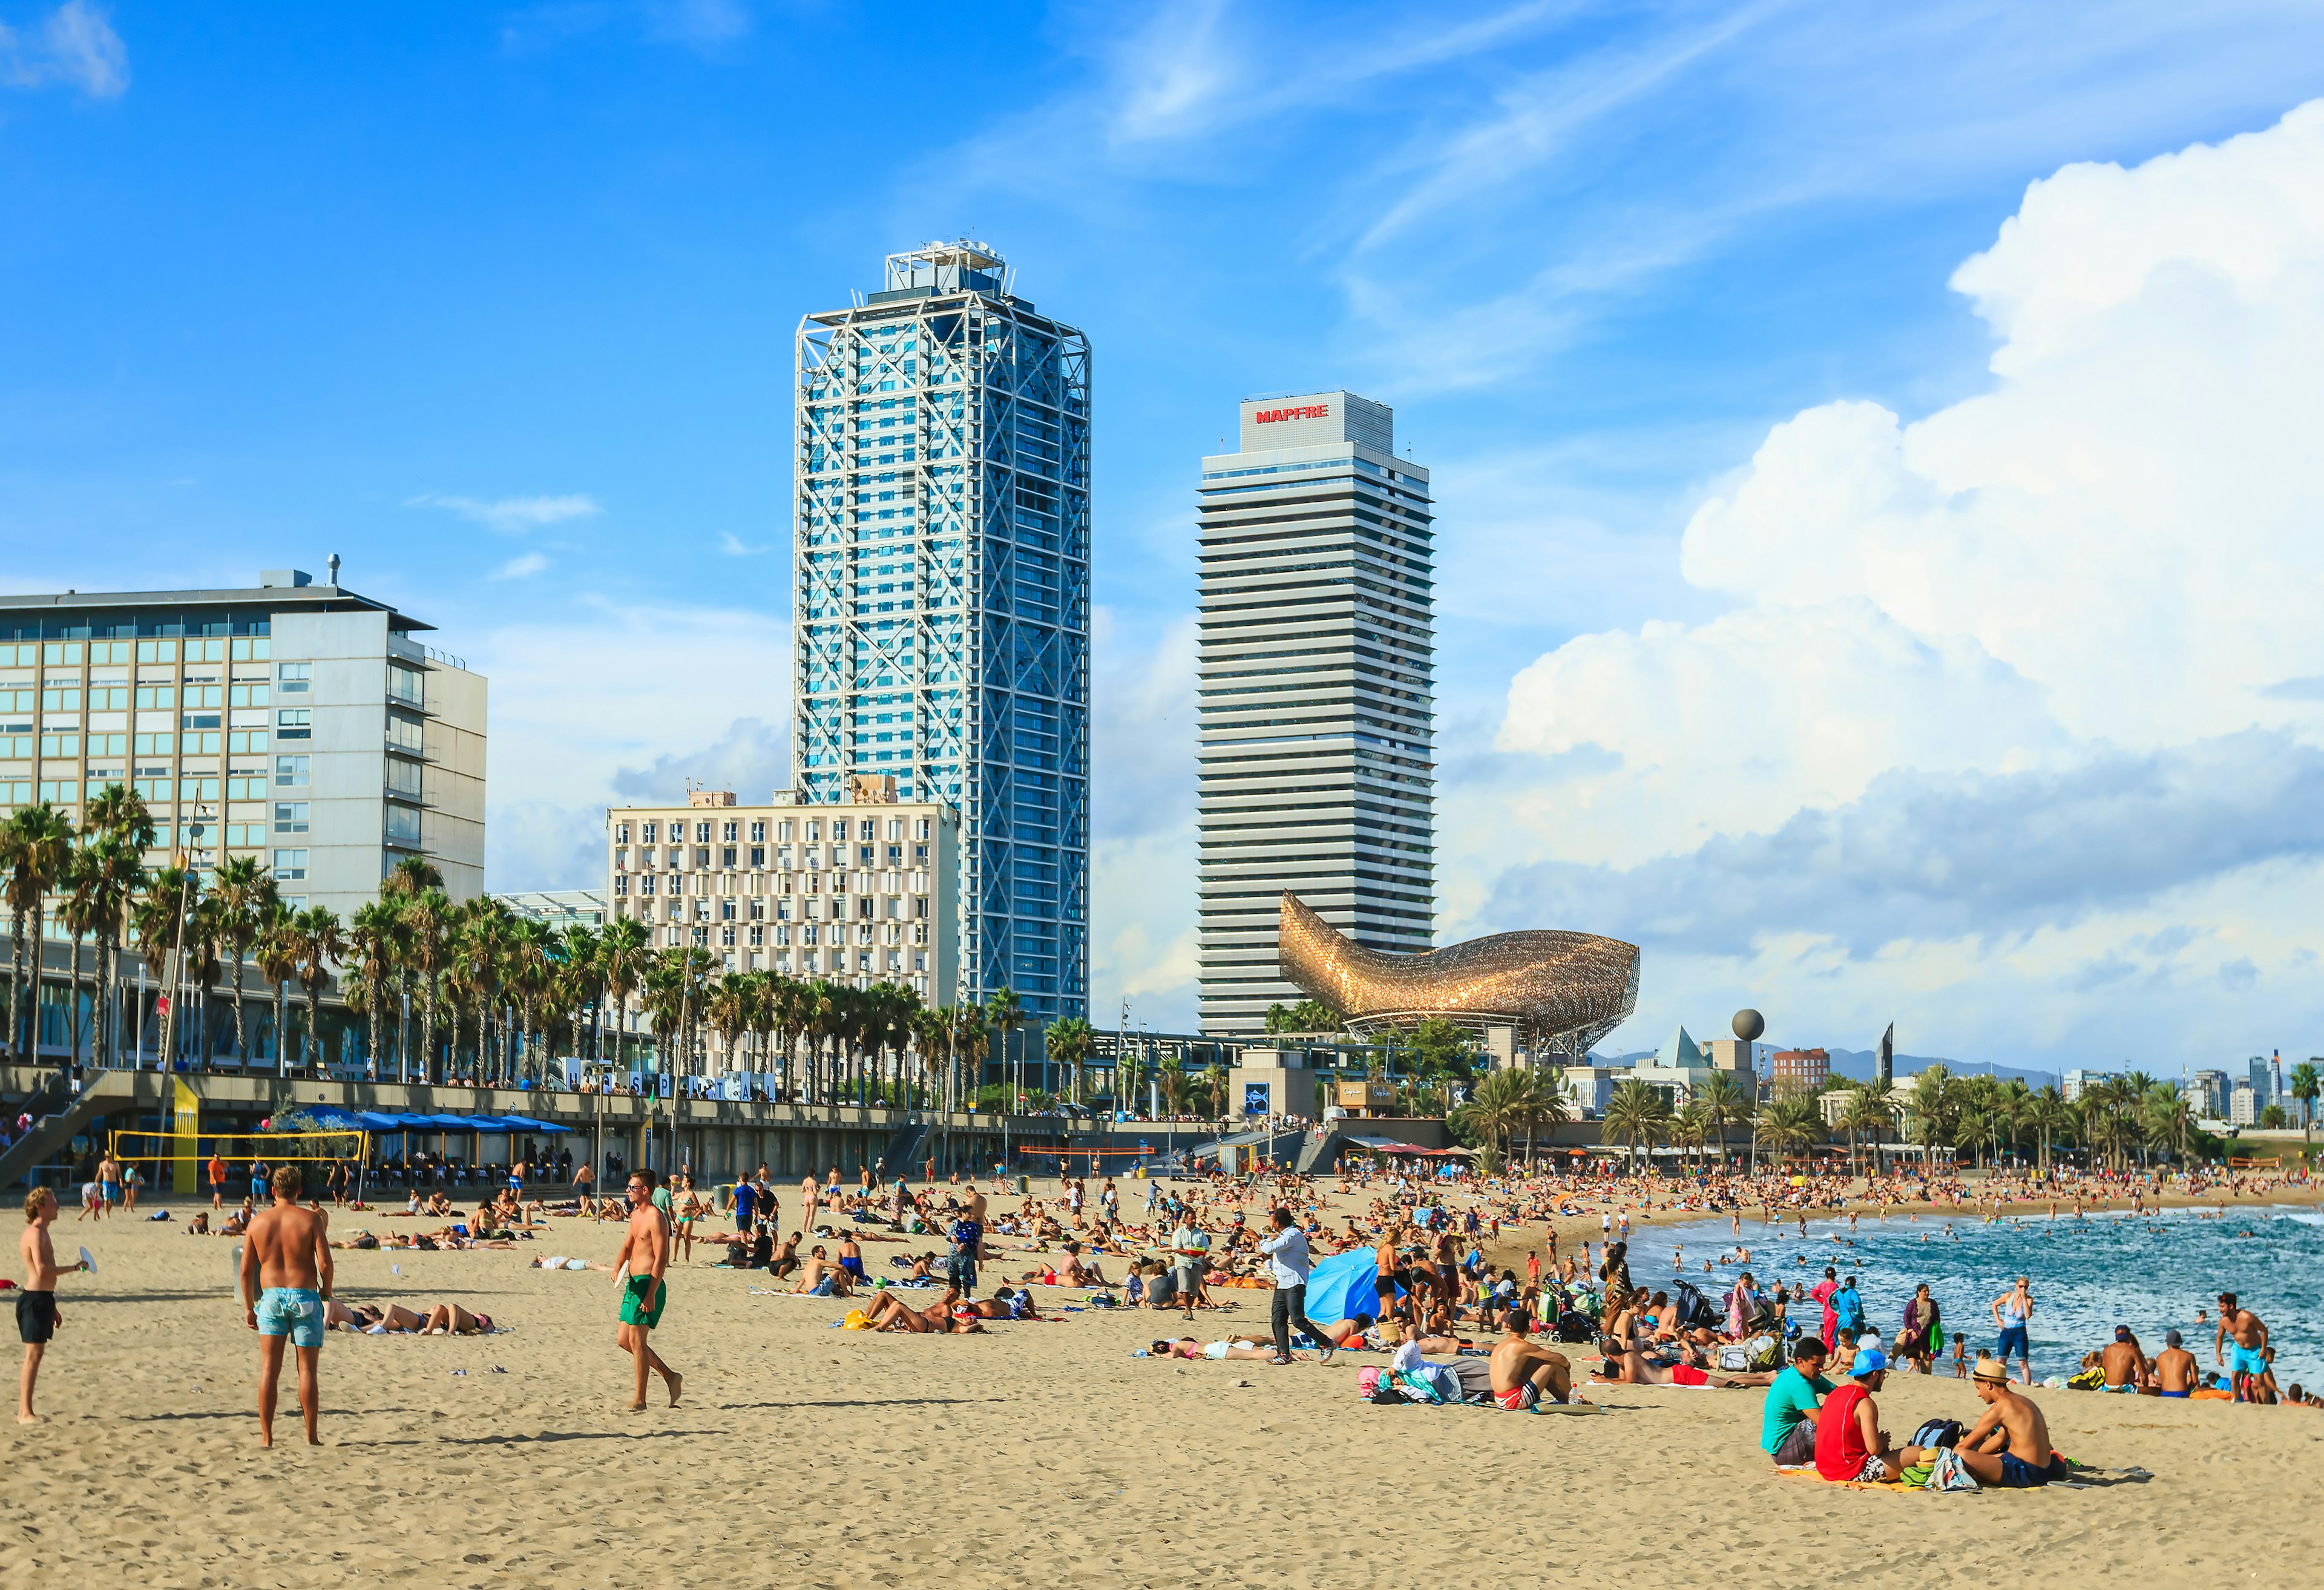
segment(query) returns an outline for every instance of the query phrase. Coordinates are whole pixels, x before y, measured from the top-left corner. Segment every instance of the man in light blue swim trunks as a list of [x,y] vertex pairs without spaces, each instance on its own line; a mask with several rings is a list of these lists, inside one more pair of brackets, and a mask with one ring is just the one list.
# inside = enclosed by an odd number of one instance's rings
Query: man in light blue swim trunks
[[1994,1300],[1992,1311],[1999,1334],[1995,1356],[2006,1366],[2012,1355],[2021,1359],[2024,1383],[2032,1384],[2028,1326],[2033,1307],[2028,1278],[2020,1275],[2011,1291]]
[[272,1446],[272,1425],[285,1344],[297,1353],[299,1396],[309,1445],[318,1445],[318,1364],[326,1321],[325,1303],[333,1290],[333,1268],[325,1215],[300,1206],[304,1177],[297,1165],[285,1165],[274,1170],[270,1182],[272,1205],[254,1216],[245,1237],[239,1287],[247,1326],[261,1336],[262,1372],[258,1407],[263,1447]]
[[2250,1310],[2241,1308],[2235,1293],[2226,1291],[2218,1295],[2218,1324],[2215,1337],[2215,1360],[2228,1368],[2236,1401],[2273,1402],[2280,1400],[2267,1352],[2269,1335],[2267,1327]]

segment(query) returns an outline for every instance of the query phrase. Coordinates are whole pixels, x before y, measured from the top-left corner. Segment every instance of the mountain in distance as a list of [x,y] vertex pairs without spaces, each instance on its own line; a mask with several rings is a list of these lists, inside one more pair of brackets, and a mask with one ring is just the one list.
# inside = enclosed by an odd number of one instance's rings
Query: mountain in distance
[[[2032,1089],[2059,1084],[2057,1074],[1978,1062],[1963,1062],[1939,1057],[1920,1057],[1899,1053],[1894,1057],[1894,1075],[1900,1079],[1913,1076],[1931,1066],[1942,1064],[1952,1075],[1989,1075],[2004,1080],[2022,1080]],[[1877,1049],[1858,1051],[1834,1048],[1828,1049],[1833,1076],[1869,1083],[1877,1078]],[[1658,1051],[1647,1049],[1609,1057],[1591,1053],[1589,1064],[1626,1069],[1654,1061]],[[1785,1046],[1762,1041],[1757,1046],[1762,1076],[1766,1075],[1766,1056]]]
[[[1900,1052],[1894,1056],[1893,1071],[1897,1079],[1915,1075],[1931,1066],[1942,1065],[1954,1076],[1975,1075],[1991,1076],[2005,1081],[2019,1079],[2034,1089],[2057,1085],[2061,1079],[2052,1072],[2023,1069],[1980,1062],[1964,1062],[1944,1058],[1911,1056]],[[1830,1048],[1832,1075],[1867,1082],[1877,1079],[1877,1049],[1858,1051]]]

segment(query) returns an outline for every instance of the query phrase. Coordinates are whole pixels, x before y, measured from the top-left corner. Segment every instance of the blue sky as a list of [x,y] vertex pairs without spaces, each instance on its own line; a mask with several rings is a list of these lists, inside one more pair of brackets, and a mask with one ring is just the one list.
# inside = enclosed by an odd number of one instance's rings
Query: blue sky
[[[2273,126],[2324,87],[2324,18],[2310,5],[1701,5],[991,6],[950,13],[706,0],[687,4],[207,8],[0,0],[0,579],[19,590],[244,582],[261,566],[344,556],[347,583],[420,614],[493,681],[493,888],[588,882],[601,804],[707,775],[761,791],[786,765],[789,343],[799,315],[875,282],[887,250],[968,234],[1001,249],[1028,296],[1090,332],[1096,353],[1099,687],[1096,1015],[1183,1028],[1192,1016],[1191,476],[1247,392],[1346,384],[1385,402],[1440,489],[1443,931],[1571,926],[1636,937],[1648,951],[1637,1045],[1757,1002],[1782,1039],[1865,1047],[1891,1016],[1912,1050],[2045,1065],[2174,1060],[2310,1043],[2319,1016],[2301,898],[2324,841],[2296,818],[2311,745],[2309,642],[2266,616],[2309,572],[2294,550],[2315,483],[2261,422],[2236,477],[2249,563],[2193,608],[2250,644],[2188,654],[2153,677],[2024,638],[2061,614],[2013,559],[2046,548],[2059,579],[2094,508],[1981,509],[2038,472],[1978,418],[2015,403],[2007,436],[2106,437],[2152,459],[2191,429],[2166,402],[2115,413],[2043,338],[2069,321],[2128,392],[2202,348],[2230,395],[2259,390],[2241,356],[2304,336],[2306,142]],[[2216,502],[2164,508],[2099,583],[2107,615],[2147,637],[2190,612],[2190,559],[2221,543]],[[2057,295],[2159,236],[2139,296],[2053,314]],[[2266,282],[2200,239],[2284,229]],[[2261,324],[2191,313],[2170,284],[2216,277]],[[2030,861],[1991,841],[2048,819],[2091,844]],[[2237,136],[2225,169],[2181,184],[2171,159]],[[1900,542],[1898,504],[1931,483],[1950,496]],[[2128,783],[2153,799],[2081,818],[2072,801]],[[1831,674],[1753,671],[1793,652],[1835,661]],[[2150,855],[2123,880],[2108,818]],[[2254,181],[2277,196],[2197,221]]]

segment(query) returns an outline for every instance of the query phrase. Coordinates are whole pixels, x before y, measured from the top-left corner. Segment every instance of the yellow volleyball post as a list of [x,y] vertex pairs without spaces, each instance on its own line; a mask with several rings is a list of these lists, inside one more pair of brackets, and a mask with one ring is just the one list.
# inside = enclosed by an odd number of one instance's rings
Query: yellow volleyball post
[[199,1097],[181,1077],[174,1077],[174,1143],[171,1182],[173,1193],[180,1196],[192,1195],[198,1190],[198,1167],[197,1161],[197,1142],[199,1131]]

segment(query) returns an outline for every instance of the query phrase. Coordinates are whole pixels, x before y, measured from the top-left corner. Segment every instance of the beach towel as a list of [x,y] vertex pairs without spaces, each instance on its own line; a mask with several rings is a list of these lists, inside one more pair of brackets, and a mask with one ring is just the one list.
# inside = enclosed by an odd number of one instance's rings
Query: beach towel
[[1983,1488],[1952,1447],[1944,1447],[1938,1449],[1926,1482],[1926,1488],[1932,1492],[1975,1492]]

